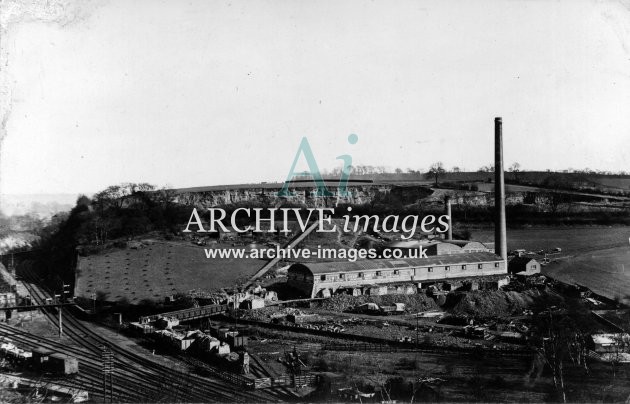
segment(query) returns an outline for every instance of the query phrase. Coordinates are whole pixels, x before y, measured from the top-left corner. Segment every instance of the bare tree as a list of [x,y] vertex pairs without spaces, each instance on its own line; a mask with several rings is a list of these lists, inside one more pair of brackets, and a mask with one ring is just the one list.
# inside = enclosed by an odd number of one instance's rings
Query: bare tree
[[431,177],[434,178],[436,187],[438,186],[438,182],[439,178],[443,176],[446,172],[446,171],[442,162],[434,162],[430,167],[426,174],[427,177]]
[[488,164],[490,165],[483,166],[478,169],[477,172],[493,172],[494,170],[494,165],[492,164]]
[[513,173],[515,183],[516,182],[518,182],[518,173],[520,172],[521,166],[518,162],[514,162],[508,169],[509,172]]
[[568,315],[556,319],[549,308],[549,317],[543,317],[540,326],[542,335],[548,335],[543,340],[543,344],[539,354],[544,362],[550,367],[553,377],[554,385],[561,396],[563,403],[567,401],[564,379],[565,363],[571,363],[578,366],[583,366],[588,374],[588,368],[586,362],[586,356],[587,348],[585,335],[581,330],[583,327],[576,323],[577,320]]

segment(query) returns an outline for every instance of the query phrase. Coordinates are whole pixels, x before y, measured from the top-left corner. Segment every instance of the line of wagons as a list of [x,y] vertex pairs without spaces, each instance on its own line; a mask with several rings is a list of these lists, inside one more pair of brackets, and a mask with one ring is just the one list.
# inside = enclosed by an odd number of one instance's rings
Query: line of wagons
[[45,348],[36,348],[31,351],[21,349],[16,346],[10,341],[5,339],[0,345],[0,355],[11,364],[17,368],[45,373],[49,373],[56,376],[67,376],[79,374],[79,362],[77,358],[58,352],[53,351]]

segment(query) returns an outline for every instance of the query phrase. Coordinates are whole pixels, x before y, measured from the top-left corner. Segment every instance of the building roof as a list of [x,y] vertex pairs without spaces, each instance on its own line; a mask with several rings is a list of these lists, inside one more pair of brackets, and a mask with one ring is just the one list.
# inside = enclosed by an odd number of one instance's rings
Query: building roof
[[461,248],[464,250],[469,249],[488,249],[488,246],[483,243],[474,241],[470,241],[462,246]]
[[495,246],[489,247],[483,243],[475,241],[463,240],[452,240],[436,239],[434,240],[420,240],[398,241],[388,244],[387,247],[391,248],[412,249],[416,249],[421,247],[427,249],[434,247],[439,251],[454,251],[475,249],[476,250],[484,250],[493,248]]
[[502,261],[501,257],[489,252],[479,252],[475,253],[465,253],[449,255],[433,256],[426,258],[408,259],[387,259],[359,260],[354,262],[346,261],[323,262],[300,264],[294,264],[289,269],[307,268],[312,274],[322,274],[329,273],[387,269],[395,269],[415,267],[421,267],[447,265],[452,265],[474,263]]
[[525,265],[532,261],[532,260],[536,261],[535,258],[527,256],[517,256],[513,258],[509,261],[510,266],[511,265]]
[[[527,270],[527,265],[533,261],[537,264],[539,263],[533,258],[525,256],[515,257],[511,259],[508,263],[508,268],[510,273],[519,273]],[[537,273],[540,271],[534,271],[530,272],[525,273],[527,274],[533,273]]]
[[459,247],[463,250],[470,250],[472,249],[479,250],[494,249],[494,243],[483,243],[478,241],[466,240],[451,240],[445,239],[447,240],[441,240],[441,243],[446,244],[454,245]]
[[445,242],[438,242],[440,243],[435,243],[428,245],[422,246],[428,251],[435,251],[438,255],[443,254],[458,254],[462,252],[461,248],[459,246]]
[[518,256],[509,260],[508,266],[511,268],[522,268],[523,270],[527,269],[524,267],[532,261],[538,262],[532,257],[523,256],[519,257]]

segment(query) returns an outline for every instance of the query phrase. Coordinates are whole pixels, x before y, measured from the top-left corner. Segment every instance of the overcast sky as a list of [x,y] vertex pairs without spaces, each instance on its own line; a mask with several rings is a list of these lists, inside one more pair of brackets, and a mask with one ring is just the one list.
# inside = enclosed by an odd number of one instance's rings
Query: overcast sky
[[[517,161],[526,169],[592,168],[617,171],[630,169],[630,8],[627,2],[562,0],[556,1],[295,1],[101,1],[76,4],[62,0],[53,18],[20,16],[3,27],[3,84],[10,95],[0,162],[2,193],[34,193],[93,192],[115,183],[134,181],[179,187],[284,180],[303,136],[308,138],[320,168],[340,167],[339,155],[352,154],[354,164],[425,169],[434,161],[474,170],[493,161],[493,117],[503,116],[506,165]],[[360,140],[351,146],[346,139],[353,132]]]

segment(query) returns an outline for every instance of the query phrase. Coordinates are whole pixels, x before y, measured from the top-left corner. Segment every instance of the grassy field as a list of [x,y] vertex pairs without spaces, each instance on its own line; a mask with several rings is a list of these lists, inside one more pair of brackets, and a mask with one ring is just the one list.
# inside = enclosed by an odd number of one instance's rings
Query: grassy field
[[[543,272],[559,280],[569,283],[578,283],[588,287],[597,293],[612,299],[619,297],[623,298],[630,295],[630,245],[628,240],[630,236],[630,227],[620,226],[613,227],[573,227],[535,228],[508,230],[508,250],[520,248],[532,251],[545,250],[557,247],[562,248],[562,253],[552,257],[558,260],[544,268]],[[473,239],[481,241],[492,241],[494,236],[492,230],[473,231]]]
[[[630,227],[624,226],[608,226],[576,227],[569,227],[535,227],[519,229],[508,229],[507,234],[508,250],[521,248],[534,251],[559,247],[563,250],[561,256],[577,254],[614,247],[629,246],[628,241],[630,234]],[[472,230],[472,240],[483,242],[494,242],[494,232],[492,228],[478,230]]]
[[[90,299],[93,292],[108,301],[119,301],[126,298],[130,303],[138,303],[144,299],[163,300],[165,296],[196,290],[210,291],[225,287],[230,287],[254,274],[265,262],[261,260],[251,259],[206,259],[203,247],[180,242],[171,242],[158,241],[141,249],[116,249],[100,255],[80,257],[75,295]],[[231,246],[216,244],[205,248],[225,248]]]
[[612,299],[619,298],[630,305],[630,246],[620,247],[595,251],[565,258],[552,263],[544,269],[544,273],[568,283],[575,283],[587,286],[596,293]]

